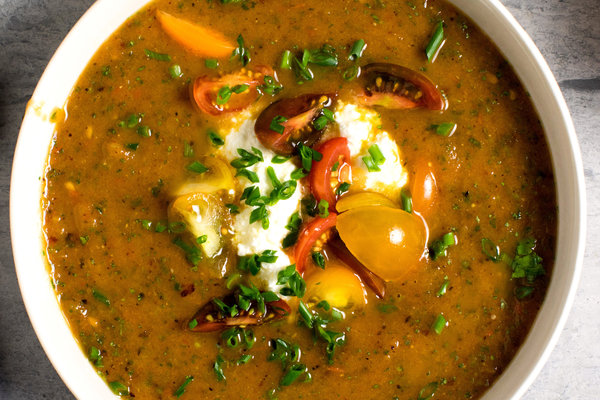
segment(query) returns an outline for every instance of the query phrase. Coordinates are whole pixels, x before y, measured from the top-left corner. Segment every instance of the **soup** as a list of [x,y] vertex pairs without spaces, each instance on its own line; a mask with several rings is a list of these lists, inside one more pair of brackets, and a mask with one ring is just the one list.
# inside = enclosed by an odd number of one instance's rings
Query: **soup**
[[543,300],[554,257],[557,208],[553,174],[543,130],[528,97],[511,68],[485,36],[452,6],[443,2],[340,1],[333,5],[311,0],[303,2],[174,2],[157,0],[130,18],[96,53],[74,89],[64,110],[54,113],[57,125],[44,182],[44,230],[51,276],[61,307],[82,350],[116,395],[139,398],[367,398],[380,399],[479,398],[508,365],[526,335]]

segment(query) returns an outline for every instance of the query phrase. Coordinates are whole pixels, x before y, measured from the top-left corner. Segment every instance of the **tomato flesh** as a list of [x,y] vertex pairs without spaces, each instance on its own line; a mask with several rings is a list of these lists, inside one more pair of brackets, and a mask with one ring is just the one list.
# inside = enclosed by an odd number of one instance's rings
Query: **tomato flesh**
[[353,255],[367,268],[375,274],[387,281],[401,279],[417,266],[420,259],[424,254],[426,243],[426,229],[419,217],[399,209],[382,206],[367,206],[352,209],[340,214],[337,219],[336,227],[342,240]]
[[[263,110],[257,119],[255,125],[255,132],[258,139],[264,146],[278,154],[289,156],[294,154],[296,147],[300,144],[311,146],[319,140],[322,134],[322,130],[317,130],[312,123],[320,114],[322,108],[330,106],[337,95],[333,94],[306,94],[291,98],[282,99],[273,103]],[[279,123],[284,128],[282,133],[274,131],[271,126],[273,121],[277,117],[282,117],[286,120]]]
[[297,270],[300,274],[304,273],[306,261],[311,252],[311,251],[318,239],[336,225],[337,218],[337,214],[330,212],[329,216],[325,218],[317,217],[314,219],[303,228],[300,233],[294,251],[294,256]]
[[[258,99],[259,95],[258,88],[264,81],[264,76],[273,76],[274,73],[272,68],[264,66],[258,66],[254,72],[249,74],[241,72],[234,74],[225,75],[218,78],[212,78],[205,76],[198,77],[190,87],[192,101],[201,112],[216,116],[223,114],[242,111]],[[223,104],[218,104],[218,94],[221,89],[227,86],[231,89],[243,85],[248,87],[241,93],[232,93],[230,98]]]
[[391,109],[407,109],[424,107],[429,109],[441,111],[447,109],[447,101],[431,80],[421,73],[399,65],[388,63],[373,63],[362,67],[362,76],[365,83],[364,91],[357,99],[366,106],[379,106]]
[[[338,173],[338,183],[341,184],[342,171],[350,168],[348,162],[350,159],[350,153],[347,138],[341,137],[337,137],[327,141],[316,149],[324,157],[319,161],[314,161],[310,172],[309,179],[311,191],[317,201],[324,200],[328,202],[330,210],[335,210],[337,198],[336,190],[337,184],[333,188],[332,181],[333,166],[338,163],[337,171]],[[345,175],[351,175],[348,171]]]

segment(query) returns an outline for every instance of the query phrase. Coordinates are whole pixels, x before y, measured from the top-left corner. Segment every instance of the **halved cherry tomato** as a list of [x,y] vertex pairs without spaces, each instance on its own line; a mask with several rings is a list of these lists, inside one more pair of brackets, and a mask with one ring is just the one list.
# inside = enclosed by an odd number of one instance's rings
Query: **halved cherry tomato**
[[304,298],[308,301],[317,303],[323,300],[327,301],[332,306],[338,308],[345,308],[360,307],[366,305],[366,292],[358,276],[349,268],[332,260],[327,263],[325,270],[316,268],[306,279],[307,290]]
[[325,218],[317,217],[305,226],[304,226],[299,235],[298,240],[295,246],[294,255],[296,263],[296,269],[301,274],[304,272],[306,259],[307,259],[314,245],[318,239],[336,225],[337,214],[330,212],[329,216]]
[[223,247],[223,239],[221,233],[221,227],[226,219],[228,213],[221,200],[216,196],[210,194],[200,193],[190,193],[175,198],[169,206],[168,211],[168,219],[170,224],[175,224],[179,225],[191,235],[193,240],[205,235],[206,239],[201,246],[207,257],[213,257],[219,253]]
[[226,75],[216,78],[211,78],[206,76],[198,77],[191,86],[191,97],[194,104],[203,112],[213,115],[241,111],[257,100],[260,94],[257,89],[258,86],[264,83],[264,77],[267,76],[275,77],[272,68],[265,66],[257,66],[254,72],[242,70],[238,73]]
[[369,106],[380,106],[391,109],[407,109],[423,107],[433,110],[444,110],[448,107],[446,100],[433,82],[421,73],[399,65],[388,63],[372,63],[361,68],[363,80],[365,81],[364,93],[358,96],[358,100],[363,104]]
[[340,213],[354,208],[366,206],[375,206],[379,205],[388,207],[397,208],[397,204],[382,194],[374,192],[369,192],[365,191],[344,196],[336,203],[336,209],[338,213]]
[[157,9],[156,16],[165,32],[173,39],[181,45],[196,55],[204,57],[225,57],[231,54],[235,47],[233,43],[227,39],[220,33],[173,16]]
[[234,178],[229,166],[219,158],[209,156],[200,159],[201,163],[208,168],[207,172],[200,174],[190,174],[187,180],[174,191],[174,196],[181,196],[196,193],[205,193],[205,194],[217,192],[222,190],[227,191],[233,190],[235,186]]
[[[322,131],[315,128],[312,122],[320,116],[322,109],[331,105],[337,94],[306,94],[291,98],[282,99],[273,103],[263,110],[257,119],[255,125],[255,132],[259,141],[266,147],[280,155],[292,155],[296,146],[300,143],[309,146],[313,144],[321,137]],[[277,123],[283,127],[284,132],[280,133],[271,129],[272,122],[277,117],[282,117],[286,120]]]
[[410,176],[410,190],[412,195],[413,209],[425,216],[430,212],[437,199],[438,191],[433,164],[429,162],[420,161],[414,165],[414,171]]
[[378,298],[384,298],[386,290],[386,285],[383,279],[365,267],[348,249],[337,234],[327,243],[328,247],[338,259],[345,263],[349,267],[358,275],[363,283],[372,289]]
[[[251,301],[245,310],[241,310],[236,307],[236,313],[224,315],[221,309],[215,305],[214,299],[198,309],[198,311],[188,323],[189,330],[196,332],[214,332],[234,326],[259,325],[270,321],[279,319],[290,314],[291,309],[285,301],[281,299],[271,302],[265,302],[265,313],[258,312],[258,305],[256,301]],[[232,293],[217,300],[229,307],[237,306],[237,293]]]
[[[335,210],[335,206],[337,199],[336,189],[343,181],[342,174],[349,175],[350,166],[348,163],[351,158],[347,138],[343,137],[339,137],[328,140],[318,147],[317,151],[322,154],[322,160],[313,162],[309,177],[310,187],[312,193],[317,201],[324,200],[328,202],[330,210]],[[332,172],[333,166],[338,162],[336,183],[332,184]]]
[[387,281],[400,279],[417,266],[419,261],[424,254],[427,237],[425,226],[418,216],[406,212],[400,209],[381,206],[367,206],[352,209],[340,214],[337,219],[336,227],[342,240],[353,255],[367,268],[375,274]]

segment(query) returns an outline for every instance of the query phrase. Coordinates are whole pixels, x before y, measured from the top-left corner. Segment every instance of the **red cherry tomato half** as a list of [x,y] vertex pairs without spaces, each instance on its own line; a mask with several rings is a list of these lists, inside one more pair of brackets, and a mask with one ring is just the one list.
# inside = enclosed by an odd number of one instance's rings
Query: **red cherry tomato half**
[[[327,201],[331,210],[335,210],[335,205],[337,200],[336,189],[343,181],[342,172],[351,166],[347,163],[350,159],[350,153],[347,138],[342,137],[339,137],[328,140],[316,149],[324,157],[319,161],[314,161],[310,172],[309,179],[311,191],[317,201],[323,200]],[[338,163],[337,170],[336,168],[338,184],[332,185],[332,172],[333,166]],[[346,171],[345,176],[350,174]]]
[[198,77],[191,86],[191,95],[192,101],[197,107],[201,111],[215,116],[227,113],[238,112],[246,108],[258,99],[259,94],[257,89],[259,85],[263,84],[265,76],[275,76],[272,68],[264,66],[258,66],[254,72],[245,72],[241,71],[237,73],[225,75],[217,78],[211,78],[206,76]]
[[323,234],[327,232],[336,225],[337,218],[337,214],[330,212],[329,216],[325,218],[317,217],[305,226],[304,226],[299,235],[294,251],[294,255],[296,262],[296,269],[301,274],[304,272],[306,259],[307,259],[315,243]]
[[424,107],[433,110],[444,110],[448,107],[446,100],[433,82],[421,73],[399,65],[387,63],[372,63],[361,68],[361,75],[365,84],[364,91],[357,99],[366,106],[379,106],[390,109],[407,109]]
[[[266,147],[280,155],[292,155],[296,146],[301,143],[308,146],[314,144],[321,136],[322,130],[317,130],[312,123],[315,119],[319,117],[323,108],[330,106],[337,94],[307,94],[292,98],[286,98],[275,102],[263,110],[257,119],[255,125],[255,132],[260,142]],[[281,120],[275,124],[283,127],[283,131],[279,132],[272,129],[272,125],[277,117]]]

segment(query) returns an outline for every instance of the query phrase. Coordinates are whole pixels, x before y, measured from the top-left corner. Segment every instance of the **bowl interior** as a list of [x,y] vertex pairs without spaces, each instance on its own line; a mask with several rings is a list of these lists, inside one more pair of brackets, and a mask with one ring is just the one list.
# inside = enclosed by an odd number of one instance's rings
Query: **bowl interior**
[[[16,147],[11,182],[10,205],[11,233],[14,259],[23,299],[34,328],[45,351],[61,377],[76,397],[88,399],[103,399],[115,397],[98,375],[74,340],[58,304],[48,274],[42,238],[42,213],[40,200],[43,190],[41,183],[54,128],[48,117],[54,108],[63,108],[77,79],[99,46],[131,15],[141,8],[149,0],[98,0],[78,22],[58,49],[43,75],[27,108]],[[545,301],[525,342],[507,369],[484,396],[484,400],[501,400],[520,397],[535,378],[555,344],[564,324],[573,299],[581,268],[585,233],[585,199],[582,163],[572,121],[559,88],[543,58],[531,40],[505,8],[496,0],[449,0],[479,25],[512,64],[525,87],[530,93],[544,127],[552,156],[558,195],[559,214],[557,247],[554,271]]]

